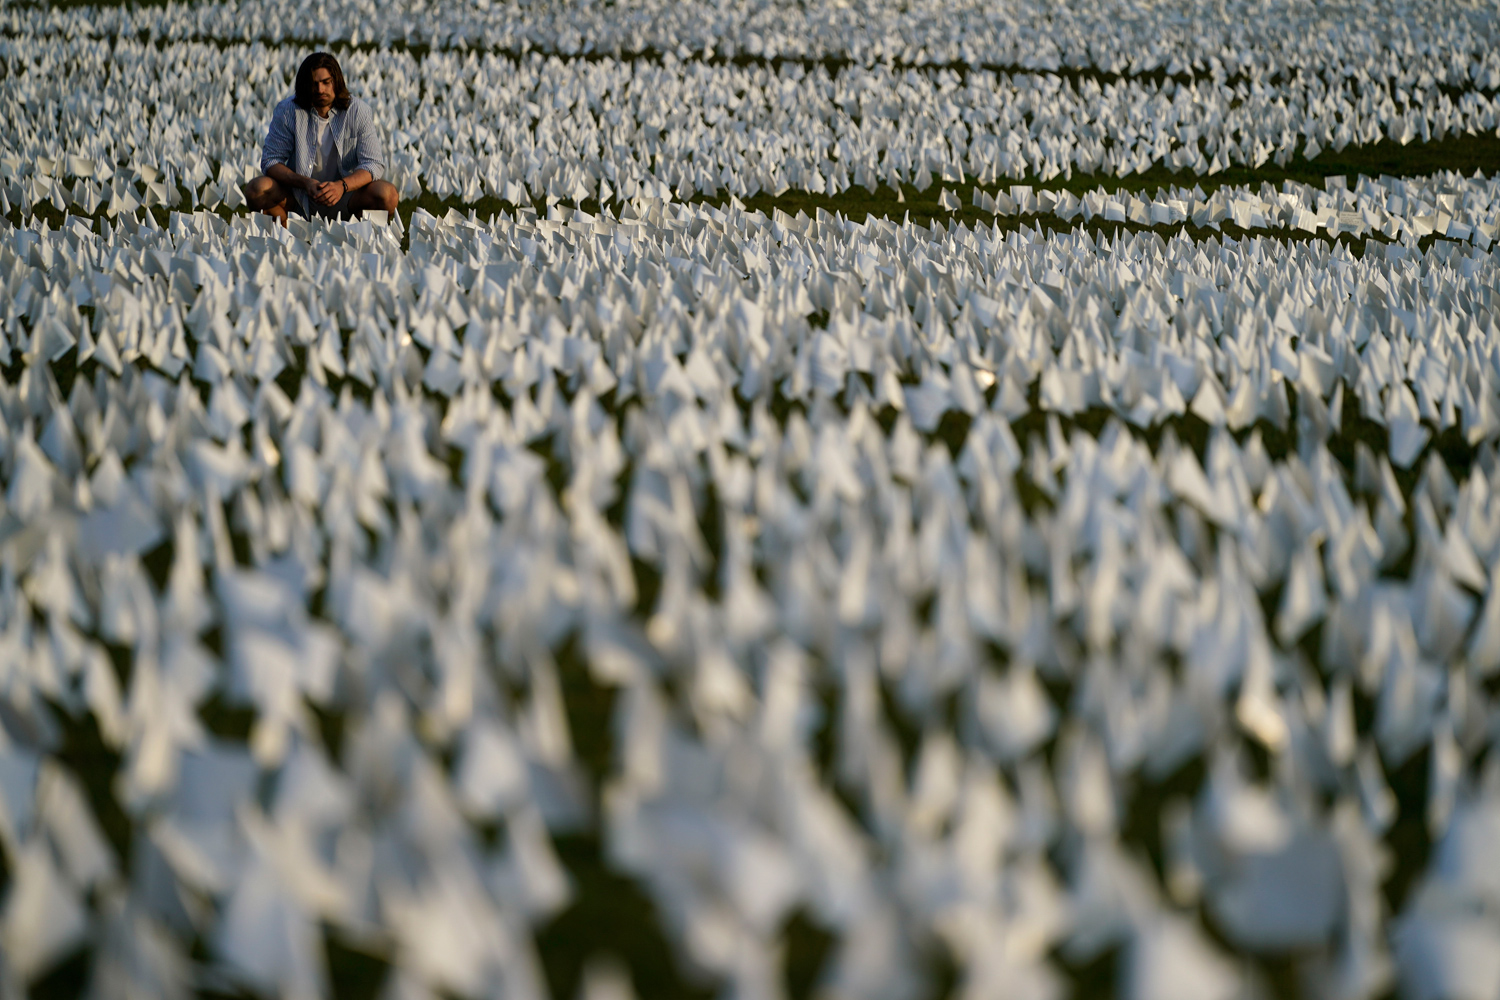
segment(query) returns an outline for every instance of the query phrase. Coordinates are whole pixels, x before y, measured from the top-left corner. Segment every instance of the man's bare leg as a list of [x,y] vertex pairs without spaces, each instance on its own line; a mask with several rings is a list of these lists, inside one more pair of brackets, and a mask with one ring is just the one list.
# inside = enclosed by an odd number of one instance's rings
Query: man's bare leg
[[391,183],[381,180],[376,180],[351,193],[349,208],[352,213],[362,213],[367,210],[384,210],[393,217],[399,204],[399,196],[396,188]]
[[286,227],[288,215],[287,206],[293,195],[275,180],[263,175],[255,178],[243,187],[247,203],[252,210],[272,215],[282,227]]

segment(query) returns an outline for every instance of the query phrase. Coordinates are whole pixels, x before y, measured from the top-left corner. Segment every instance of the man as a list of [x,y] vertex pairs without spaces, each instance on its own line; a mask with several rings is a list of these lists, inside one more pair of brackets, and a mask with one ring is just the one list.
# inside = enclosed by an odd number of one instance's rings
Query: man
[[262,174],[244,187],[247,202],[253,210],[273,215],[285,227],[288,213],[346,219],[371,208],[394,213],[399,202],[397,188],[381,178],[385,167],[372,112],[365,102],[349,94],[339,63],[331,53],[317,52],[305,58],[297,72],[294,95],[280,102],[273,113],[261,160]]

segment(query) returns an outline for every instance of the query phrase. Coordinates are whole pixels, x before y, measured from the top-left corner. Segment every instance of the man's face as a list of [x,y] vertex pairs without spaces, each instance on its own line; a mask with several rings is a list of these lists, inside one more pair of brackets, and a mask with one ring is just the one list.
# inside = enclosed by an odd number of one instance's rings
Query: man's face
[[314,104],[317,109],[322,110],[331,107],[335,96],[335,87],[333,77],[329,69],[320,67],[314,70],[311,76],[313,91]]

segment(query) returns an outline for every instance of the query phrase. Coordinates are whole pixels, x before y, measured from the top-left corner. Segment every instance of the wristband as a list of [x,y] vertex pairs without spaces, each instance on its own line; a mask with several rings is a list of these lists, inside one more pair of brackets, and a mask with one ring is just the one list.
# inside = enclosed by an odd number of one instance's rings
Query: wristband
[[347,185],[347,181],[341,178],[341,183],[343,187],[343,196],[347,196],[348,190]]

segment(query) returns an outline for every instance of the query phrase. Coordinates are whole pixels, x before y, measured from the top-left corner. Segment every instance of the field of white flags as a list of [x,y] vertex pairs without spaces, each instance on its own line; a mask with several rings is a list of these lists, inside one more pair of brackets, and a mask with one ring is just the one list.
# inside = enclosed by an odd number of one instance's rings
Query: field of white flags
[[[1456,0],[984,3],[950,0],[207,2],[104,6],[0,3],[0,1000],[276,997],[292,1000],[1068,1000],[1496,1000],[1500,990],[1500,304],[1500,9]],[[306,54],[336,52],[353,93],[371,105],[402,205],[394,217],[276,222],[244,205],[272,113]]]

